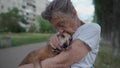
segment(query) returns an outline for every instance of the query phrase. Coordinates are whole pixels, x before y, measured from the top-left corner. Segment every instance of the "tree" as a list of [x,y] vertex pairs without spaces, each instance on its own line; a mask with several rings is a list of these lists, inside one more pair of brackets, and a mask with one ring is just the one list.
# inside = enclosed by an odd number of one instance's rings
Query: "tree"
[[113,20],[112,16],[113,18],[113,9],[112,11],[113,5],[112,6],[113,1],[112,0],[106,1],[108,0],[94,0],[95,8],[95,12],[96,16],[94,17],[97,17],[97,22],[101,25],[102,29],[102,34],[103,32],[102,36],[105,38],[103,39],[110,40],[110,37],[109,37],[111,33],[112,28],[111,27],[113,22],[112,18]]
[[120,54],[120,29],[119,25],[120,21],[120,8],[119,10],[120,6],[120,1],[118,0],[108,0],[110,1],[106,0],[94,0],[95,8],[95,12],[96,16],[94,17],[97,17],[97,21],[102,27],[102,35],[103,39],[111,42],[113,47],[113,55],[115,56],[119,56]]
[[120,19],[120,0],[113,0],[113,21],[112,25],[113,25],[112,33],[112,37],[113,41],[112,42],[114,52],[113,50],[114,57],[115,56],[120,56],[120,25],[119,27]]
[[56,31],[49,22],[49,21],[46,20],[39,16],[38,15],[37,19],[40,24],[40,32],[43,33],[55,33]]
[[0,32],[21,32],[26,31],[18,24],[18,20],[19,21],[21,17],[18,13],[19,13],[19,10],[16,8],[14,8],[8,12],[4,13],[1,13],[0,16]]

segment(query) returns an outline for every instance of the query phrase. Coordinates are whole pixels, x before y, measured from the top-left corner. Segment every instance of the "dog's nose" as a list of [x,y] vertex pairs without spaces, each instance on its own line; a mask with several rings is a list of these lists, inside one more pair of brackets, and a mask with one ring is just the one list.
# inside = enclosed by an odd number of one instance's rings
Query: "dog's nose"
[[65,48],[66,48],[70,45],[66,42],[65,42],[62,47]]

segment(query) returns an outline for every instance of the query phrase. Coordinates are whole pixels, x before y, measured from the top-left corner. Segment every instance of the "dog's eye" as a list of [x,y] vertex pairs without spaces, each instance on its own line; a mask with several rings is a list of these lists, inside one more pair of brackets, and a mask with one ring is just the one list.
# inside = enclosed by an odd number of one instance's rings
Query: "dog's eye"
[[65,37],[62,33],[61,37],[65,38]]

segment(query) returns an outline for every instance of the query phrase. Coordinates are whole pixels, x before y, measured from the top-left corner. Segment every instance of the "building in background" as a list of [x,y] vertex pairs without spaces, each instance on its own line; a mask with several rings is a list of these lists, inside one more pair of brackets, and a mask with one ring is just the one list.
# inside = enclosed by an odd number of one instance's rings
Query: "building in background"
[[28,24],[25,24],[21,22],[18,23],[27,30],[25,31],[28,32],[31,26],[34,25],[35,25],[36,29],[35,28],[35,32],[38,32],[40,27],[38,22],[37,22],[35,18],[36,16],[41,14],[41,13],[45,8],[48,3],[49,3],[48,0],[0,0],[0,13],[4,12],[8,12],[9,11],[15,7],[17,7],[21,12],[20,13],[22,16],[23,14],[25,19],[27,23]]
[[8,12],[9,11],[14,7],[15,7],[19,8],[20,6],[21,1],[20,3],[20,1],[22,0],[0,0],[0,13],[4,12]]

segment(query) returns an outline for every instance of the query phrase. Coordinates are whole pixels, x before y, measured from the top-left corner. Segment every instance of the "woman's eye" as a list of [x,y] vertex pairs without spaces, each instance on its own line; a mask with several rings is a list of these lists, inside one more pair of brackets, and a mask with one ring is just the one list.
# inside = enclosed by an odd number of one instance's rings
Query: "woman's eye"
[[66,25],[63,23],[58,24],[59,27],[64,27]]
[[60,27],[64,27],[64,25],[60,25]]

